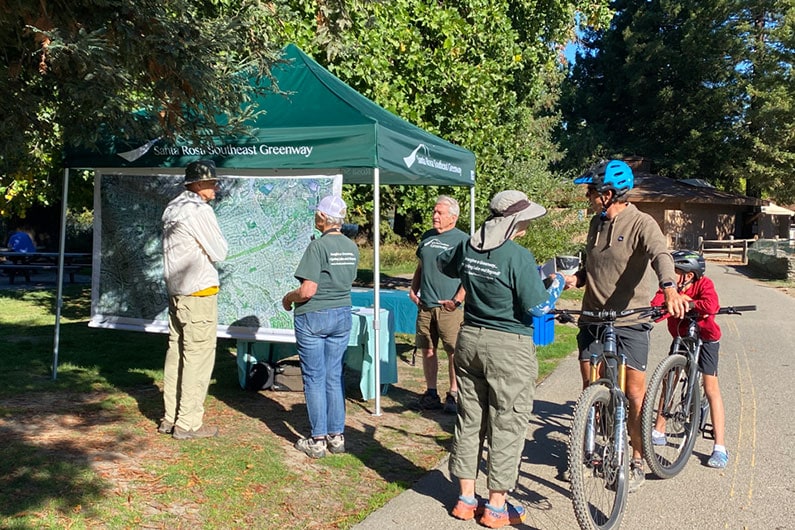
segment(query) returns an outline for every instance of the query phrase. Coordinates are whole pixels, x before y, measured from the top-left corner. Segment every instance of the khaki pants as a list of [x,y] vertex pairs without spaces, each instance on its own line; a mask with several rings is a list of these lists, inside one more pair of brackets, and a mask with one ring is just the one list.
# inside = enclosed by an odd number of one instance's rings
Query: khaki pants
[[451,474],[460,479],[476,479],[482,444],[486,438],[489,444],[488,463],[488,486],[489,490],[504,491],[514,488],[518,477],[518,468],[525,441],[528,423],[532,413],[533,399],[538,368],[532,337],[466,325],[461,328],[456,347],[456,373],[458,385],[458,410],[454,442],[449,466]]
[[203,425],[204,404],[215,362],[217,327],[217,295],[201,297],[185,295],[169,297],[169,339],[164,368],[164,390],[165,420],[173,423],[186,430],[196,430]]

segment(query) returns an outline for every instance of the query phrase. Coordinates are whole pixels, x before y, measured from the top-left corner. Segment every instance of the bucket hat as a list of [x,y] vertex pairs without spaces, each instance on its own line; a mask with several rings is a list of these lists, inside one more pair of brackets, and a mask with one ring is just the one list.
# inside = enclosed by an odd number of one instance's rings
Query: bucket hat
[[189,163],[185,170],[185,178],[183,184],[186,186],[195,182],[204,181],[214,181],[218,180],[216,173],[216,166],[213,160],[200,160]]
[[523,221],[530,220],[541,217],[546,214],[546,209],[542,206],[529,200],[524,192],[516,190],[507,190],[498,193],[493,197],[489,205],[490,215],[479,229],[471,238],[472,245],[479,250],[489,250],[499,247],[512,236],[517,225]]

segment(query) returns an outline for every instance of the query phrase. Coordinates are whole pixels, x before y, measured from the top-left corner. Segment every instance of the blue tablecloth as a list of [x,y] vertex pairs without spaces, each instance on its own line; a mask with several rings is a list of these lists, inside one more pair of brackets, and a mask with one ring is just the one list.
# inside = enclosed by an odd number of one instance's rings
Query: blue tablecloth
[[[403,333],[414,334],[416,329],[417,307],[409,298],[408,291],[388,289],[380,289],[380,296],[381,308],[389,311],[394,320],[394,332]],[[352,302],[353,306],[368,307],[374,306],[374,289],[354,288],[351,292]]]
[[[363,399],[367,400],[375,398],[375,345],[373,323],[374,312],[372,308],[354,307],[351,333],[344,361],[346,366],[360,372],[360,388]],[[254,342],[237,340],[237,361],[240,386],[245,388],[247,368],[252,362],[263,361],[277,362],[279,360],[297,355],[295,342]],[[394,320],[391,313],[385,309],[381,309],[380,316],[380,382],[384,393],[389,385],[397,382],[397,370],[396,351],[393,328]]]

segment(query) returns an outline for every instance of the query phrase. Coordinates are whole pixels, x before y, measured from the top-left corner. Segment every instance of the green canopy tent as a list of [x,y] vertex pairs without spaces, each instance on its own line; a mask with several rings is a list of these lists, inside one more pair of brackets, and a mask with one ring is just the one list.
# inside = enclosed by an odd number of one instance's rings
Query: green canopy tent
[[[149,168],[182,167],[199,158],[212,158],[219,168],[285,170],[334,170],[343,175],[343,182],[351,184],[372,184],[374,189],[374,278],[380,278],[379,228],[380,224],[380,185],[444,185],[469,186],[472,206],[474,205],[475,158],[473,153],[425,131],[389,112],[363,96],[325,69],[294,45],[284,47],[283,58],[288,62],[274,66],[273,73],[276,85],[282,93],[265,96],[251,103],[265,112],[252,126],[251,136],[215,139],[212,145],[195,145],[180,142],[168,144],[158,139],[133,141],[111,138],[98,150],[71,150],[67,152],[64,167],[69,168]],[[375,345],[379,344],[380,284],[375,281]],[[56,321],[56,336],[53,378],[57,369],[58,313]],[[64,209],[65,216],[69,169],[65,172]],[[376,346],[374,366],[379,367],[380,353]],[[61,259],[58,300],[61,300],[62,263]],[[65,231],[62,222],[61,253],[64,249]],[[470,225],[474,225],[474,206],[470,211]],[[376,414],[380,414],[380,399],[376,396]],[[379,374],[376,368],[376,389],[380,383]]]

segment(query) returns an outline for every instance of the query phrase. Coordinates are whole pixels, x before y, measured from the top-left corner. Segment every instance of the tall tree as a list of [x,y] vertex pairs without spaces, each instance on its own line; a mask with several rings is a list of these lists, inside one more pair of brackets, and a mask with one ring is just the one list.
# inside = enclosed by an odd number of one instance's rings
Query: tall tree
[[738,160],[736,174],[738,178],[745,178],[747,183],[746,194],[758,197],[764,190],[771,196],[787,203],[795,201],[795,71],[795,4],[791,1],[746,1],[737,15],[738,35],[743,39],[748,57],[741,70],[746,83],[747,105],[740,137],[748,155]]
[[[561,136],[575,164],[586,165],[586,161],[600,156],[637,154],[654,159],[658,172],[676,177],[704,178],[730,189],[741,190],[746,181],[768,191],[786,194],[781,177],[789,166],[792,175],[792,136],[785,133],[787,123],[792,131],[792,46],[782,45],[784,36],[791,35],[791,15],[769,16],[775,2],[762,2],[767,17],[762,24],[751,23],[751,2],[743,0],[622,0],[614,3],[617,12],[608,30],[589,33],[565,90],[564,125]],[[767,128],[776,124],[771,113],[782,123],[774,128],[778,133],[761,138]],[[792,13],[791,3],[779,2],[778,7]],[[774,61],[757,55],[760,50],[776,56]],[[763,46],[753,37],[762,31]],[[771,33],[781,37],[772,43]]]

